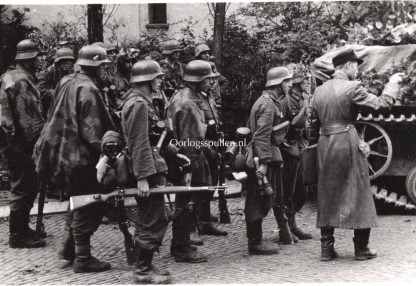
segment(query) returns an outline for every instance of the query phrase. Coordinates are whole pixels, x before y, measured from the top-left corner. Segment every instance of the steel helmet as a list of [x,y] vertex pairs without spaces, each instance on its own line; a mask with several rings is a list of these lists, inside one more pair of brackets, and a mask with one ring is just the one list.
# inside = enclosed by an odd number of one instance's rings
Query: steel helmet
[[267,87],[280,84],[285,80],[288,79],[292,79],[292,75],[289,70],[285,67],[273,67],[275,68],[271,68],[267,73],[267,78],[266,87]]
[[106,44],[106,49],[107,53],[110,51],[116,51],[117,53],[117,49],[116,45],[112,44]]
[[67,59],[75,61],[75,59],[74,52],[69,48],[61,48],[56,51],[54,62],[56,63],[60,61],[61,60]]
[[135,63],[132,68],[130,78],[130,83],[137,83],[141,82],[150,81],[157,77],[157,76],[165,74],[162,71],[160,66],[156,61],[152,60],[143,60]]
[[165,42],[164,42],[162,46],[162,54],[164,55],[168,55],[173,53],[174,52],[181,51],[183,50],[180,43],[176,40],[169,40]]
[[105,50],[107,49],[107,45],[103,42],[95,42],[90,45],[92,46],[98,46],[104,48]]
[[200,54],[201,53],[207,51],[211,51],[209,47],[205,44],[202,44],[198,45],[195,49],[195,58],[199,56]]
[[206,78],[210,78],[218,76],[212,71],[212,69],[210,63],[206,61],[198,60],[193,60],[187,64],[185,68],[183,80],[189,82],[201,82]]
[[25,60],[32,59],[39,55],[41,53],[36,43],[29,39],[27,39],[20,41],[17,45],[17,50],[15,58],[15,60]]
[[97,67],[102,64],[105,63],[110,63],[110,60],[108,60],[107,55],[105,49],[99,46],[88,45],[81,48],[78,55],[78,59],[76,63],[77,64],[81,66],[86,66]]

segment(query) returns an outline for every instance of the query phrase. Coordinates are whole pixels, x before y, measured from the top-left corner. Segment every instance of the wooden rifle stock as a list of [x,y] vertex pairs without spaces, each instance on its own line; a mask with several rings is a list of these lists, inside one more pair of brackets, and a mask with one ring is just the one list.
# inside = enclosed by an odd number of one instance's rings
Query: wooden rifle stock
[[285,128],[290,125],[290,122],[288,121],[284,121],[284,122],[272,127],[273,132],[274,131],[278,131]]
[[35,240],[37,240],[41,239],[41,234],[44,229],[43,218],[44,205],[45,201],[46,191],[46,185],[45,185],[42,183],[39,184],[40,188],[40,189],[38,201],[38,209],[36,227],[35,236]]
[[[95,194],[75,196],[70,197],[70,211],[76,210],[80,208],[100,202],[105,202],[112,198],[119,196],[122,197],[129,197],[136,196],[138,193],[137,188],[130,188],[126,189],[117,189],[114,191],[107,194]],[[179,186],[165,186],[163,187],[150,188],[150,195],[157,194],[183,193],[195,192],[208,191],[223,190],[227,188],[226,186],[203,186],[199,187]]]

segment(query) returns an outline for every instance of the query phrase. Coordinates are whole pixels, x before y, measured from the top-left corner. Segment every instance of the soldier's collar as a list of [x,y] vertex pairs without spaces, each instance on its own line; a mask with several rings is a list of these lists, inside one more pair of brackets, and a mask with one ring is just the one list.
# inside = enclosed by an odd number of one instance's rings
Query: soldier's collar
[[135,96],[139,96],[142,97],[142,98],[150,103],[152,103],[151,94],[148,95],[139,88],[135,87],[132,88],[132,92]]
[[16,69],[22,70],[23,71],[29,75],[30,79],[32,82],[36,82],[37,80],[36,74],[28,69],[24,66],[18,63],[17,65],[16,63]]
[[349,80],[349,77],[343,72],[339,70],[335,71],[335,72],[333,76],[334,79],[342,79]]

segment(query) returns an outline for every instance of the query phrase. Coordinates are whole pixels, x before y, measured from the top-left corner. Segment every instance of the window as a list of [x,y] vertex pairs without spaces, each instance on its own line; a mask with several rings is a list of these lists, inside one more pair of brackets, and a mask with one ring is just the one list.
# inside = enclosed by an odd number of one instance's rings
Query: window
[[147,28],[157,28],[166,29],[170,26],[167,23],[167,4],[148,4],[149,12],[149,24],[146,25]]

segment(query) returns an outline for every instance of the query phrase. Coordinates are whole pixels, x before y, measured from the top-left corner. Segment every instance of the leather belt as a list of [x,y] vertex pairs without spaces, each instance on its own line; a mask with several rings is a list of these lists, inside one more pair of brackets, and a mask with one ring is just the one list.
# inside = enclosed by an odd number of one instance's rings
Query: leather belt
[[339,123],[335,122],[333,123],[327,123],[320,128],[320,135],[331,135],[348,132],[350,129],[355,128],[353,124],[351,123]]

